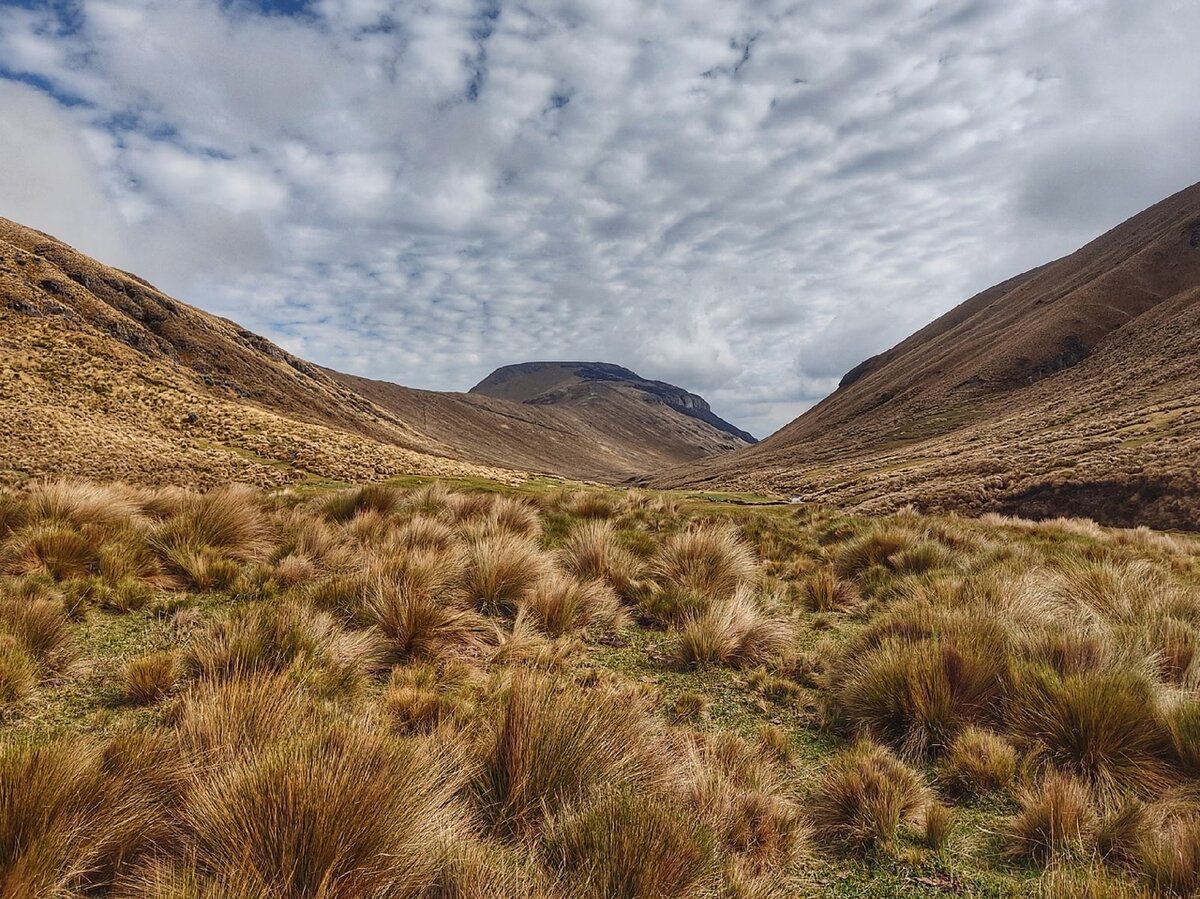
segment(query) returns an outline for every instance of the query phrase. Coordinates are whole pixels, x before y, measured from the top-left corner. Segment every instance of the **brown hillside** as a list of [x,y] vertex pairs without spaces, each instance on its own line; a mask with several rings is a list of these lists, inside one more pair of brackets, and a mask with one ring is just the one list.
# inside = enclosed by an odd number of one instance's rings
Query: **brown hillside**
[[722,430],[661,405],[617,401],[567,411],[528,406],[476,396],[419,391],[334,373],[300,359],[241,327],[166,296],[135,276],[104,266],[44,234],[0,218],[0,417],[7,426],[0,435],[0,482],[64,474],[145,482],[215,483],[232,479],[272,484],[318,478],[358,481],[409,473],[514,478],[514,471],[541,472],[579,478],[617,480],[744,445]]
[[829,398],[759,445],[704,465],[672,471],[661,482],[676,485],[718,484],[746,489],[773,489],[876,511],[911,503],[931,509],[998,510],[1034,515],[1081,514],[1118,524],[1144,523],[1167,527],[1197,527],[1200,520],[1200,276],[1200,185],[1196,185],[1136,216],[1070,256],[1020,276],[972,298],[890,350],[853,369]]

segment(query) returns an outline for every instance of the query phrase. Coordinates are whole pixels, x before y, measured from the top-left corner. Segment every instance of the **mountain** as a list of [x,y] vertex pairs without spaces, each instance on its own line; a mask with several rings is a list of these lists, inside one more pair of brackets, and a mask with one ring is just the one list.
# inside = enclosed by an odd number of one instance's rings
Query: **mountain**
[[717,416],[703,398],[665,382],[645,379],[624,367],[602,362],[531,362],[501,367],[471,389],[471,393],[531,405],[570,407],[588,407],[616,396],[628,397],[653,407],[665,406],[684,416],[696,419],[728,435],[744,445],[757,442],[753,436]]
[[[405,420],[431,438],[457,447],[462,456],[487,465],[561,474],[583,479],[616,482],[752,444],[753,438],[712,414],[705,400],[667,383],[646,381],[620,367],[603,363],[578,364],[583,372],[565,392],[555,397],[542,393],[528,398],[519,391],[493,391],[489,385],[506,383],[507,373],[526,368],[575,364],[569,363],[531,363],[500,368],[466,394],[421,391],[379,381],[330,372],[333,377],[381,408]],[[612,370],[626,373],[622,380],[599,375]]]
[[1198,184],[1143,212],[1069,256],[1019,276],[975,296],[889,350],[855,367],[831,396],[758,445],[721,458],[667,472],[654,482],[669,486],[719,485],[735,489],[774,490],[865,511],[886,511],[911,503],[928,510],[995,511],[1031,516],[1084,515],[1111,524],[1200,528],[1200,197]]
[[0,422],[0,482],[17,483],[33,477],[68,475],[149,483],[213,484],[235,480],[271,485],[325,480],[358,481],[408,474],[512,479],[532,472],[615,482],[746,445],[746,439],[711,413],[702,399],[657,381],[653,390],[612,393],[596,401],[557,405],[527,404],[483,395],[421,391],[338,373],[304,361],[240,326],[168,297],[140,278],[96,262],[46,234],[0,218]]

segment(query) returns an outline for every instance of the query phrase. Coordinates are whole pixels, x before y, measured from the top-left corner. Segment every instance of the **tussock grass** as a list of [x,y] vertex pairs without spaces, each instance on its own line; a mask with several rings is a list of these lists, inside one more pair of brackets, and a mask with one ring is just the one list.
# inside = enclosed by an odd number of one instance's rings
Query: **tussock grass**
[[618,543],[612,524],[606,521],[585,521],[575,526],[570,532],[561,552],[561,563],[568,572],[583,580],[605,580],[621,597],[630,598],[634,587],[643,574],[641,560]]
[[1140,869],[1148,882],[1158,895],[1177,896],[1193,896],[1200,890],[1200,813],[1193,810],[1189,813],[1172,817],[1159,832],[1151,837],[1143,844],[1138,860]]
[[1018,797],[1019,810],[1008,826],[1009,852],[1013,857],[1025,859],[1041,864],[1048,864],[1065,856],[1084,857],[1094,845],[1097,814],[1088,787],[1079,780],[1060,774],[1051,774],[1040,783],[1022,790]]
[[141,656],[130,661],[124,669],[124,694],[127,700],[135,704],[149,704],[159,701],[171,692],[179,678],[178,661],[174,653],[168,652],[160,652]]
[[834,567],[839,577],[851,579],[859,578],[875,565],[897,570],[894,560],[914,546],[920,537],[907,527],[883,526],[851,539],[839,548],[834,559]]
[[37,664],[19,640],[7,634],[0,634],[0,708],[23,700],[33,693],[38,681]]
[[784,757],[778,746],[770,747],[760,742],[756,747],[733,735],[716,735],[702,739],[688,749],[684,795],[740,872],[755,878],[773,875],[786,875],[810,854],[811,830],[794,795],[788,776],[776,763]]
[[616,594],[606,581],[594,580],[586,581],[554,571],[535,586],[522,606],[544,632],[555,637],[591,627],[607,630],[622,626],[628,622],[628,617]]
[[991,619],[975,613],[942,612],[918,605],[895,613],[872,628],[848,648],[836,667],[831,702],[850,727],[864,730],[915,759],[942,751],[964,727],[997,719],[1011,679],[1009,670],[1010,642],[1003,628]]
[[1166,736],[1156,713],[1157,696],[1153,686],[1142,672],[1127,670],[1088,672],[1064,676],[1044,667],[1025,668],[1015,688],[1008,716],[1009,725],[1018,737],[1026,742],[1037,760],[1085,780],[1103,793],[1117,795],[1125,791],[1154,794],[1169,785],[1171,779],[1162,758],[1166,755]]
[[193,685],[183,696],[175,714],[180,744],[206,764],[223,764],[231,757],[257,753],[272,741],[299,734],[326,721],[328,717],[309,695],[299,690],[293,681],[278,675],[252,675],[229,681],[208,681]]
[[536,508],[524,500],[516,497],[501,496],[496,498],[492,505],[489,517],[500,529],[528,537],[536,537],[542,532],[541,520]]
[[559,689],[548,680],[525,674],[515,680],[484,752],[478,782],[479,806],[498,833],[513,836],[539,830],[547,818],[603,789],[623,785],[645,787],[662,781],[666,762],[655,752],[649,725],[637,709],[596,694],[586,696],[568,687]]
[[613,791],[559,817],[550,824],[544,841],[550,866],[578,884],[580,896],[595,899],[659,899],[697,894],[716,866],[713,836],[688,811],[668,798],[653,794]]
[[536,545],[523,537],[502,531],[498,531],[474,537],[466,545],[466,564],[464,583],[469,599],[480,609],[495,613],[513,614],[550,570],[549,560]]
[[852,582],[840,579],[832,570],[823,569],[805,579],[800,585],[801,595],[807,608],[811,611],[820,612],[847,611],[859,603],[860,597],[857,587]]
[[159,525],[152,534],[150,544],[160,555],[170,573],[187,577],[195,584],[199,579],[195,569],[205,562],[211,564],[219,560],[249,560],[261,555],[268,537],[267,524],[258,505],[257,494],[246,489],[229,488],[191,497],[180,511]]
[[[845,894],[924,889],[929,877],[968,894],[1124,895],[1141,883],[1161,895],[1194,890],[1197,777],[1200,772],[1199,558],[1189,543],[1074,524],[990,523],[908,513],[874,521],[818,509],[773,509],[587,488],[596,518],[573,513],[574,493],[537,482],[511,491],[376,486],[329,495],[56,486],[0,496],[0,602],[0,800],[31,820],[0,819],[14,861],[0,864],[0,895],[166,899],[336,899],[676,896],[777,899],[827,888]],[[1051,865],[1043,874],[1002,859],[1000,833],[1017,861]],[[46,531],[69,534],[63,547],[29,539]]]
[[321,510],[328,520],[338,522],[347,522],[363,513],[372,512],[384,516],[390,515],[400,507],[403,496],[397,490],[381,484],[371,484],[357,488],[333,493],[321,503]]
[[9,537],[0,553],[0,568],[8,574],[21,575],[44,573],[59,581],[91,575],[97,572],[101,560],[93,542],[80,532],[67,525],[51,523],[29,525]]
[[25,514],[28,520],[59,524],[86,532],[94,537],[119,531],[139,521],[142,516],[137,494],[132,489],[119,486],[63,481],[38,483],[32,486],[25,495]]
[[359,638],[340,629],[329,616],[293,604],[274,607],[254,606],[236,610],[218,619],[188,644],[183,655],[184,670],[192,677],[206,679],[225,679],[254,674],[284,673],[299,665],[312,674],[320,673],[332,689],[351,691],[357,687],[363,673],[380,664],[382,652],[378,642]]
[[250,884],[268,895],[298,899],[320,896],[329,899],[371,897],[416,897],[434,880],[442,838],[457,821],[452,802],[455,785],[444,760],[423,745],[397,742],[352,727],[285,739],[219,770],[189,800],[185,815],[198,857],[213,876]]
[[997,733],[969,725],[954,738],[937,768],[939,783],[952,794],[980,795],[988,792],[1007,789],[1013,783],[1017,767],[1017,753],[1011,743]]
[[0,634],[9,636],[27,653],[44,675],[61,673],[77,658],[78,652],[72,628],[62,605],[51,600],[38,599],[33,601],[11,600],[0,600]]
[[417,515],[392,532],[388,538],[388,543],[401,551],[422,550],[446,553],[455,545],[456,539],[453,529],[446,524],[434,518]]
[[434,553],[414,553],[408,557],[402,570],[393,569],[370,584],[357,616],[361,620],[374,625],[386,640],[390,656],[397,660],[437,656],[455,651],[474,651],[484,646],[486,630],[483,620],[470,605],[459,583],[461,568],[457,559]]
[[694,529],[668,536],[652,563],[653,573],[660,582],[680,586],[714,599],[722,599],[733,595],[739,588],[756,584],[758,579],[758,563],[750,546],[744,541],[736,527],[730,523],[694,528]]
[[892,843],[902,825],[916,826],[928,802],[928,792],[920,776],[884,747],[867,742],[859,742],[851,748],[837,754],[827,763],[808,805],[817,838],[829,845],[858,850],[884,848]]
[[784,621],[771,616],[760,607],[754,594],[743,588],[722,601],[714,601],[704,612],[686,621],[679,639],[678,656],[685,665],[718,663],[740,668],[753,667],[778,659],[790,649],[793,629]]

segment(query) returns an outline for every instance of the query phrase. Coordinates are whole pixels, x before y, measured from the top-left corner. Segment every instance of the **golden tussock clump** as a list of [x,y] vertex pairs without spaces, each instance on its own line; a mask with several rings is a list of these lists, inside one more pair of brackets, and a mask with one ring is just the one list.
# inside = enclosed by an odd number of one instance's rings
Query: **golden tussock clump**
[[464,584],[469,598],[477,607],[490,612],[514,613],[550,569],[550,560],[536,545],[524,537],[504,531],[496,531],[475,536],[466,543],[466,565]]
[[823,570],[803,580],[800,589],[806,606],[810,611],[819,612],[846,611],[859,603],[860,597],[857,587],[850,581],[842,580],[829,570]]
[[977,795],[1008,788],[1015,777],[1017,765],[1017,753],[1011,743],[998,734],[973,726],[968,726],[954,738],[937,768],[939,783],[948,791],[955,794]]
[[622,785],[645,788],[664,781],[667,765],[654,746],[649,722],[635,709],[595,694],[585,697],[570,687],[556,688],[549,680],[527,675],[514,680],[482,758],[478,782],[479,803],[484,814],[498,833],[516,835],[538,831],[547,818],[603,787],[609,789]]
[[189,676],[204,679],[228,679],[253,674],[283,673],[301,664],[307,672],[319,672],[333,685],[352,690],[364,672],[379,665],[382,659],[382,648],[376,640],[364,640],[339,628],[330,617],[298,605],[284,605],[276,607],[247,607],[218,618],[202,633],[189,642],[183,656],[184,670]]
[[1009,851],[1011,855],[1044,864],[1054,861],[1065,855],[1083,857],[1093,848],[1097,816],[1091,795],[1085,784],[1073,778],[1059,774],[1051,774],[1040,783],[1024,790],[1018,795],[1019,811],[1009,825]]
[[561,636],[570,632],[595,627],[606,630],[620,627],[628,623],[628,616],[615,592],[606,582],[598,580],[585,581],[559,572],[552,572],[535,586],[522,606],[544,632],[552,636]]
[[850,727],[863,729],[913,758],[922,757],[944,749],[967,725],[987,723],[999,716],[1009,681],[1010,640],[1004,628],[988,616],[966,612],[943,612],[918,604],[895,611],[871,627],[847,648],[834,667],[831,703]]
[[887,847],[895,838],[902,825],[916,826],[929,800],[927,789],[920,776],[885,748],[868,742],[860,742],[830,759],[807,805],[817,838],[828,845],[852,849],[875,849]]
[[792,630],[787,622],[771,616],[761,608],[755,595],[746,589],[741,589],[728,598],[713,602],[701,613],[686,620],[679,640],[678,657],[685,664],[719,663],[739,668],[751,667],[779,659],[791,648]]
[[629,598],[634,585],[642,575],[642,564],[636,556],[617,542],[614,528],[609,521],[585,521],[573,526],[561,551],[561,562],[565,569],[577,577],[586,580],[599,579],[607,581],[620,597]]
[[79,656],[73,630],[63,605],[50,599],[0,599],[0,635],[7,635],[29,656],[43,675],[60,674]]
[[185,814],[196,856],[209,876],[249,884],[263,893],[297,899],[319,895],[331,899],[369,897],[417,897],[435,876],[441,840],[458,821],[453,801],[456,784],[442,758],[422,744],[394,742],[385,737],[350,727],[333,729],[282,740],[216,771],[190,799]]
[[436,656],[450,652],[478,650],[484,644],[486,631],[483,620],[471,606],[456,580],[461,571],[456,561],[439,554],[412,554],[402,578],[394,571],[371,582],[358,613],[359,619],[373,624],[386,640],[389,655],[398,660]]
[[1040,666],[1024,670],[1015,688],[1007,719],[1012,732],[1029,746],[1034,759],[1082,779],[1104,794],[1117,795],[1127,791],[1151,795],[1169,786],[1172,778],[1164,758],[1167,753],[1166,739],[1156,713],[1158,695],[1146,676],[1134,670],[1084,672],[1064,676]]
[[159,652],[138,657],[130,661],[126,666],[124,672],[124,694],[127,700],[135,704],[148,704],[156,702],[171,692],[178,680],[178,660],[173,652]]
[[634,896],[652,899],[691,895],[699,892],[717,864],[713,835],[680,805],[666,796],[617,790],[605,794],[557,817],[549,826],[544,840],[550,865],[581,886],[578,894],[589,899],[609,899],[614,896]]
[[730,596],[743,586],[753,586],[758,580],[758,563],[751,548],[742,538],[737,528],[729,522],[716,525],[697,528],[668,536],[652,562],[653,573],[660,582],[682,586],[708,597],[716,599]]

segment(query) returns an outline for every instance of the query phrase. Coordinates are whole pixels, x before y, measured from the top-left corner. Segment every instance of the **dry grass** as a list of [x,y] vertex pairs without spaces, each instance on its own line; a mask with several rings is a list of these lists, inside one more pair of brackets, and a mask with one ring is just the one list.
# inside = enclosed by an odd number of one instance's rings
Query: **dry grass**
[[393,569],[371,582],[358,614],[359,619],[374,625],[387,641],[391,656],[398,660],[435,656],[448,652],[477,649],[483,645],[486,630],[483,621],[470,605],[459,583],[462,570],[456,558],[434,553],[414,553],[407,557],[403,569]]
[[668,536],[653,561],[653,573],[660,582],[681,586],[713,599],[723,599],[732,595],[741,587],[754,585],[758,579],[758,563],[751,548],[732,524],[726,523],[720,525],[701,527]]
[[1019,811],[1009,825],[1008,834],[1010,855],[1043,864],[1053,862],[1065,856],[1084,857],[1093,846],[1097,816],[1088,787],[1077,779],[1053,773],[1039,784],[1023,790],[1018,797]]
[[1200,888],[1200,814],[1193,813],[1171,819],[1162,830],[1147,841],[1142,848],[1138,861],[1144,875],[1157,894],[1172,896],[1193,896]]
[[823,570],[803,580],[800,586],[801,594],[808,609],[817,612],[847,611],[857,605],[860,600],[858,589],[852,582],[840,579],[831,570]]
[[17,532],[8,539],[0,556],[0,567],[7,573],[17,575],[44,573],[59,581],[87,576],[97,572],[100,562],[98,551],[92,541],[83,534],[67,525],[48,523],[31,525]]
[[130,661],[126,666],[124,672],[124,694],[128,701],[138,705],[155,703],[168,695],[177,683],[179,672],[178,660],[173,652],[160,652],[139,657]]
[[817,837],[826,844],[857,850],[884,848],[891,844],[903,824],[915,826],[928,802],[927,790],[919,775],[883,747],[866,742],[861,742],[835,756],[829,761],[809,802],[809,809]]
[[13,638],[33,660],[43,674],[61,674],[78,656],[72,627],[62,605],[46,598],[29,601],[15,600],[0,600],[0,633]]
[[0,638],[0,708],[23,700],[31,695],[37,684],[38,679],[36,662],[17,639],[4,633]]
[[712,834],[692,817],[685,808],[667,798],[650,794],[621,791],[608,793],[552,821],[545,839],[549,865],[580,886],[579,895],[591,899],[661,899],[698,894],[717,864]]
[[583,697],[569,688],[559,689],[546,680],[525,675],[514,682],[483,756],[478,791],[482,810],[500,834],[522,834],[540,828],[547,818],[603,787],[645,787],[662,779],[664,763],[653,751],[647,723],[635,710],[604,696]]
[[968,725],[989,722],[997,717],[1009,682],[1009,643],[1003,628],[987,617],[965,613],[941,613],[919,606],[891,614],[848,648],[834,672],[836,687],[831,698],[838,712],[851,727],[864,730],[914,758],[939,753]]
[[[530,491],[539,500],[390,486],[336,495],[112,491],[121,512],[106,519],[94,506],[104,491],[54,488],[34,513],[22,492],[5,509],[4,558],[35,528],[69,528],[95,552],[96,570],[58,581],[40,562],[26,574],[0,575],[0,706],[10,747],[55,745],[57,771],[71,758],[77,810],[46,817],[47,837],[26,841],[0,894],[190,899],[368,896],[372,899],[553,899],[616,895],[778,899],[830,889],[843,895],[921,893],[930,877],[966,894],[1117,895],[1141,882],[1162,894],[1188,889],[1200,737],[1195,631],[1200,625],[1199,568],[1155,540],[1121,540],[1076,523],[1024,527],[907,515],[880,523],[820,511],[726,508],[692,499],[623,496],[612,521],[572,517],[569,497]],[[911,542],[841,577],[831,562],[882,552],[885,535],[903,531]],[[1005,859],[1001,832],[1017,858],[1051,866],[1045,875]],[[32,776],[0,777],[0,802]]]
[[439,845],[456,818],[452,802],[454,784],[442,759],[418,745],[397,743],[365,731],[347,728],[283,740],[220,770],[189,800],[186,816],[197,856],[213,876],[248,884],[266,894],[293,899],[318,896],[339,899],[418,896],[435,876]]
[[953,740],[938,767],[938,781],[951,793],[962,795],[980,795],[991,791],[1007,789],[1013,781],[1017,766],[1017,754],[1013,745],[1000,735],[971,725],[961,731]]
[[679,642],[678,654],[681,661],[688,665],[718,663],[740,668],[752,667],[777,660],[789,651],[793,634],[787,623],[764,612],[753,593],[743,588],[726,599],[713,602],[703,613],[686,621]]
[[550,569],[549,560],[537,546],[524,537],[502,531],[495,531],[476,536],[467,543],[464,582],[469,599],[479,608],[494,613],[513,613],[528,597]]
[[584,580],[604,579],[621,597],[630,598],[634,586],[642,575],[642,565],[639,559],[617,542],[613,526],[607,521],[586,521],[578,524],[572,529],[561,552],[562,563],[567,571]]
[[187,645],[183,659],[184,668],[189,676],[204,679],[226,679],[258,674],[285,673],[300,665],[304,670],[300,673],[321,677],[331,688],[353,690],[365,672],[381,663],[382,648],[377,641],[349,634],[338,627],[330,617],[298,605],[283,605],[274,608],[257,606],[237,610],[219,618]]
[[1034,667],[1023,672],[1009,709],[1009,724],[1016,736],[1027,742],[1037,760],[1081,778],[1103,792],[1114,796],[1124,792],[1157,793],[1169,785],[1170,777],[1164,762],[1166,738],[1156,715],[1157,697],[1153,686],[1140,672],[1128,670],[1091,672],[1062,676],[1047,669]]
[[625,625],[629,620],[618,597],[607,582],[596,580],[584,581],[555,571],[535,586],[522,606],[544,632],[552,636],[561,636],[571,632],[593,627],[608,631]]

